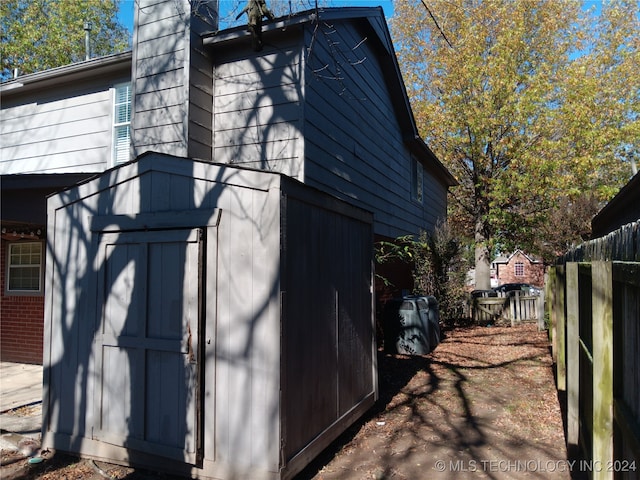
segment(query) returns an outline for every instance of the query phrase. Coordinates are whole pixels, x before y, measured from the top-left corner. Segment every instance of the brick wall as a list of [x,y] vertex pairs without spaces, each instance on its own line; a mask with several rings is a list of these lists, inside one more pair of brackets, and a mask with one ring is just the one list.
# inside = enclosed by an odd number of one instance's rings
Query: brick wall
[[5,361],[36,364],[42,364],[43,355],[44,296],[28,296],[6,295],[5,290],[7,242],[2,240],[0,250],[0,360]]
[[[544,284],[544,265],[540,263],[531,262],[527,256],[521,253],[517,253],[511,257],[508,263],[498,265],[497,277],[499,280],[500,284],[513,283],[527,283],[541,288]],[[520,276],[516,276],[515,271],[515,263],[523,263],[524,275]]]

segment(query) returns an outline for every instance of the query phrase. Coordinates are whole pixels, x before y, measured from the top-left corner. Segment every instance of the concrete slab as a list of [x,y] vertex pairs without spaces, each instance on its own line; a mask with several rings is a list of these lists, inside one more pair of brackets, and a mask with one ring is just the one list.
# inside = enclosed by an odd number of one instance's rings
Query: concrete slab
[[39,438],[41,433],[42,417],[42,403],[37,404],[0,414],[0,430],[17,434],[32,438]]
[[31,406],[25,407],[0,414],[0,449],[5,450],[21,450],[25,444],[39,447],[41,436],[42,413],[41,404],[37,404]]
[[0,413],[26,405],[42,402],[43,372],[43,367],[40,365],[35,365],[6,362],[0,362]]
[[[0,362],[0,450],[25,450],[34,451],[38,449],[41,435],[42,415],[42,394],[43,366],[5,362]],[[33,453],[24,453],[28,456]]]

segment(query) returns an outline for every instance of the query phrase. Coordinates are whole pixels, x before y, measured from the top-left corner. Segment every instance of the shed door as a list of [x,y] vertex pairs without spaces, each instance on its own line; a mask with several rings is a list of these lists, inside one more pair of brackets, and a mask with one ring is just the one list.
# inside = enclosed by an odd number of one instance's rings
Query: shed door
[[94,437],[102,441],[125,447],[131,452],[141,451],[196,464],[201,458],[200,409],[199,355],[200,307],[202,232],[198,229],[142,232],[103,233],[98,244],[98,276],[96,284],[98,297],[98,319],[95,348],[98,374],[96,385]]

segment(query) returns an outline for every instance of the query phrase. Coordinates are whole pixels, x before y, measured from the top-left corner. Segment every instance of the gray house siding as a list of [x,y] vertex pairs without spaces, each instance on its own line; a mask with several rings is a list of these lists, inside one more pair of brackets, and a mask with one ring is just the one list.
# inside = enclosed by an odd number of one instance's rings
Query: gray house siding
[[[306,135],[305,182],[370,209],[376,212],[376,233],[390,237],[411,233],[432,227],[441,213],[441,209],[427,201],[422,205],[412,201],[410,195],[410,176],[411,155],[406,146],[379,62],[375,41],[364,30],[356,28],[352,21],[332,24],[330,33],[321,25],[318,30],[308,27],[305,31],[307,45],[314,45],[307,61],[305,92],[305,131]],[[425,182],[428,189],[433,184]]]
[[426,210],[423,218],[428,230],[432,230],[436,225],[438,221],[446,219],[447,213],[447,201],[448,191],[447,186],[437,179],[437,177],[428,170],[424,171],[424,188],[425,204],[430,207]]
[[217,9],[217,1],[196,3],[193,13],[191,3],[183,0],[141,0],[135,11],[133,74],[135,81],[133,86],[134,108],[132,115],[132,153],[134,157],[146,151],[154,151],[210,160],[212,156],[212,70],[211,63],[201,46],[200,33],[217,28],[217,14],[211,8]]
[[[417,136],[415,126],[383,16],[373,9],[353,9],[320,10],[318,14],[301,15],[289,25],[286,21],[264,28],[264,51],[254,53],[243,29],[236,29],[206,36],[203,43],[211,50],[215,65],[214,112],[214,159],[220,162],[245,164],[257,168],[281,172],[375,213],[375,234],[392,237],[433,229],[439,219],[445,219],[447,190],[455,181]],[[412,163],[416,158],[424,167],[424,190],[422,203],[411,199]]]
[[216,162],[229,163],[283,173],[302,181],[302,102],[301,89],[302,69],[301,48],[298,37],[292,36],[278,43],[278,49],[270,49],[269,53],[259,54],[247,49],[240,50],[243,59],[238,61],[238,49],[230,59],[228,55],[215,54],[214,103],[214,158]]
[[[43,445],[59,450],[203,478],[290,478],[370,406],[376,398],[375,343],[372,309],[371,215],[281,175],[149,153],[137,161],[119,167],[49,199],[45,326],[45,393],[43,403]],[[309,250],[310,241],[324,248]],[[310,411],[318,416],[308,423]]]
[[16,95],[10,91],[2,91],[2,114],[0,118],[0,143],[1,147],[0,174],[101,172],[109,167],[112,155],[113,101],[112,87],[120,83],[129,81],[129,75],[121,75],[83,83],[79,86],[72,82],[42,89],[29,95]]

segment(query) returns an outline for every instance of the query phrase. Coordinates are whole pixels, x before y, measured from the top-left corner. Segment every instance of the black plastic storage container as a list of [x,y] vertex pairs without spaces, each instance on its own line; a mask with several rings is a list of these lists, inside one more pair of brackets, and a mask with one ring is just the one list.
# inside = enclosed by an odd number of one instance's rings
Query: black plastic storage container
[[434,349],[439,339],[439,326],[437,336],[429,319],[429,302],[428,297],[405,297],[390,300],[387,304],[384,313],[384,337],[385,351],[392,353],[419,355],[427,354]]
[[418,298],[424,299],[428,306],[427,316],[429,324],[429,338],[432,352],[441,341],[441,336],[439,320],[439,305],[437,299],[433,296],[422,296]]

